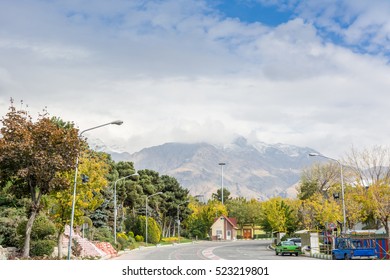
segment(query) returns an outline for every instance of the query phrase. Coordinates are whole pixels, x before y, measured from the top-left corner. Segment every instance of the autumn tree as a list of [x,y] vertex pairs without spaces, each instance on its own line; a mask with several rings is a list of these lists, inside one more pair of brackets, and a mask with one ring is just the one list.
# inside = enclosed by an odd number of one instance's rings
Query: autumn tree
[[[78,177],[77,186],[77,192],[74,216],[75,225],[81,224],[87,216],[95,211],[104,201],[102,193],[107,186],[108,182],[105,176],[108,172],[107,155],[87,149],[81,153],[78,170],[80,171],[80,174],[86,174],[89,178],[88,182],[82,182],[81,176]],[[50,217],[55,224],[57,229],[58,257],[62,258],[62,243],[63,233],[66,225],[70,223],[71,208],[73,196],[71,192],[68,189],[56,191],[48,196],[48,205]],[[73,180],[73,175],[71,171],[63,174],[69,182]]]
[[265,231],[269,232],[278,231],[290,233],[295,231],[297,227],[297,216],[296,209],[292,206],[292,201],[288,199],[284,199],[280,197],[275,197],[261,203],[260,224]]
[[192,197],[188,206],[192,213],[189,216],[185,222],[185,225],[189,234],[194,237],[203,238],[207,236],[212,224],[214,223],[215,219],[222,215],[228,216],[228,212],[226,206],[219,201],[215,200],[210,200],[207,204],[201,203],[193,198]]
[[308,229],[325,229],[327,224],[332,223],[336,224],[337,222],[342,220],[341,207],[339,203],[335,199],[331,198],[329,199],[318,193],[308,199],[299,201],[298,216],[298,223],[301,228]]
[[355,186],[365,190],[364,197],[362,196],[361,202],[364,206],[366,211],[373,214],[374,217],[380,221],[385,230],[388,237],[390,236],[389,222],[390,214],[390,148],[382,146],[373,146],[375,147],[359,150],[352,148],[348,155],[346,160],[353,171],[356,179]]
[[31,200],[26,227],[23,250],[23,257],[29,257],[30,249],[30,237],[33,224],[35,219],[41,208],[41,199],[43,195],[49,194],[59,190],[69,188],[70,184],[68,180],[60,175],[64,172],[69,172],[73,169],[79,149],[79,143],[78,130],[72,127],[65,128],[49,118],[45,111],[34,121],[27,111],[23,110],[18,110],[14,107],[12,99],[8,114],[2,118],[2,123],[0,143],[0,183],[3,188],[9,181],[11,184],[11,190],[20,197],[24,196],[28,196]]

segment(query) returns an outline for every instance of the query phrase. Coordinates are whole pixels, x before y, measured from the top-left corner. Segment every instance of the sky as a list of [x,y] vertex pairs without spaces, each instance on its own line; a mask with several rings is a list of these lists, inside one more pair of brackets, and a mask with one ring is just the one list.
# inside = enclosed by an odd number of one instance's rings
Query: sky
[[227,144],[240,134],[251,142],[282,143],[312,148],[330,157],[340,158],[353,147],[362,148],[388,144],[390,129],[390,1],[386,0],[225,0],[66,0],[2,0],[0,4],[0,116],[6,115],[12,97],[17,107],[27,109],[34,117],[45,108],[52,115],[74,123],[82,130],[119,119],[124,121],[122,126],[108,126],[85,133],[88,138],[99,138],[107,144],[131,152],[168,142]]

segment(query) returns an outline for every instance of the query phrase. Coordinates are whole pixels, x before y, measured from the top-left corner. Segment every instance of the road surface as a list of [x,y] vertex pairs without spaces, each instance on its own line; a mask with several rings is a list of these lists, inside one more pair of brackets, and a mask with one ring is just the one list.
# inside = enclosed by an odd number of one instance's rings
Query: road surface
[[283,256],[276,256],[275,251],[269,248],[270,240],[238,240],[240,241],[223,242],[199,241],[201,242],[164,246],[135,249],[113,259],[120,260],[222,260],[302,260],[313,260],[315,259],[303,256],[291,256],[287,255]]

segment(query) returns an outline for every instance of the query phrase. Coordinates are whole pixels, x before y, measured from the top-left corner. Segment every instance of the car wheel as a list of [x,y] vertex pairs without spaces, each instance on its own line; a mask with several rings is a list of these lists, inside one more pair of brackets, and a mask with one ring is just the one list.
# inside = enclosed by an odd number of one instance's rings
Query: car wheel
[[336,257],[334,253],[332,253],[332,260],[336,260]]
[[348,254],[344,254],[344,260],[349,260]]
[[275,253],[277,256],[279,254],[276,250]]
[[296,256],[298,256],[298,253],[295,253]]

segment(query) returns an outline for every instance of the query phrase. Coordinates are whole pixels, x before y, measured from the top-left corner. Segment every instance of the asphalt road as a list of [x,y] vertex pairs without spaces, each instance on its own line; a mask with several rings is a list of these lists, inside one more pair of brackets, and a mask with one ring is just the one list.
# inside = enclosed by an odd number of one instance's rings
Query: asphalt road
[[239,240],[241,241],[223,242],[219,242],[203,241],[195,243],[191,243],[156,247],[143,248],[130,251],[113,259],[120,260],[210,260],[218,260],[222,259],[227,260],[315,260],[315,259],[303,256],[291,256],[287,255],[283,256],[276,256],[274,250],[269,248],[270,240]]

